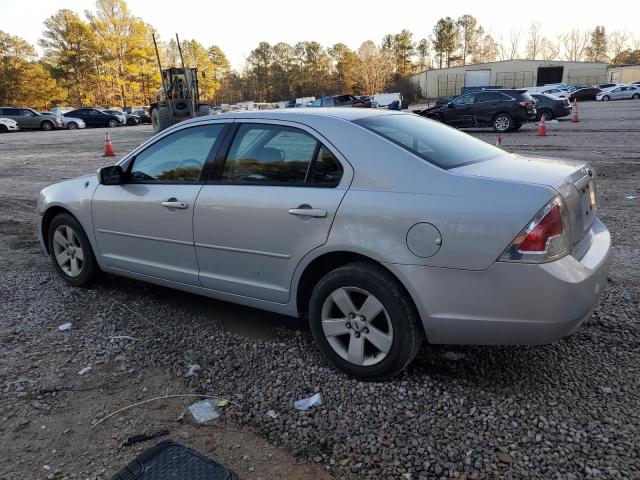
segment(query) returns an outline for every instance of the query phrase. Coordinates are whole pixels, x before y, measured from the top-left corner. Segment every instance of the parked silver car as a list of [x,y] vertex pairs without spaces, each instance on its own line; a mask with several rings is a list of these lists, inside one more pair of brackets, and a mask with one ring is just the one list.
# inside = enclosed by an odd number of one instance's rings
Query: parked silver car
[[[62,116],[60,118],[62,122],[62,128],[70,130],[80,129],[84,129],[86,126],[85,122],[82,119]],[[52,111],[50,112],[38,112],[42,115],[49,116],[58,116]]]
[[59,274],[70,286],[87,286],[103,271],[288,315],[308,318],[316,342],[336,366],[361,379],[382,379],[399,372],[413,359],[424,339],[431,343],[462,344],[545,344],[571,334],[590,315],[607,281],[611,243],[609,232],[596,215],[597,184],[592,168],[583,163],[514,156],[447,126],[414,115],[374,109],[320,108],[245,112],[195,118],[176,125],[151,138],[115,164],[90,175],[51,185],[41,191],[38,202],[40,240]]

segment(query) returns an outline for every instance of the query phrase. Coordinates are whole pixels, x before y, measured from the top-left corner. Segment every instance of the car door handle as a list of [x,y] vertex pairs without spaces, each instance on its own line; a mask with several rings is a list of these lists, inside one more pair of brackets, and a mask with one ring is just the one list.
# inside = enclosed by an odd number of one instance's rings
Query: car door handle
[[289,214],[300,216],[305,216],[317,218],[322,218],[327,217],[328,212],[324,209],[302,208],[292,208],[288,210]]
[[188,207],[188,203],[183,201],[178,201],[178,200],[174,198],[170,198],[169,200],[161,202],[161,206],[171,209],[187,209]]

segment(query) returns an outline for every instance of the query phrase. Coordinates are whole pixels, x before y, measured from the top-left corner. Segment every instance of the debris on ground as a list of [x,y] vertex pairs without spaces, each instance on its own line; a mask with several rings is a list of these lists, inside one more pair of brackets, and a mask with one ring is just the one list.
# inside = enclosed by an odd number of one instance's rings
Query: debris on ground
[[116,336],[113,336],[109,337],[111,341],[118,340],[127,340],[140,341],[140,339],[136,338],[126,335],[120,335]]
[[228,399],[220,399],[217,403],[216,407],[222,408],[226,407],[230,402]]
[[211,399],[206,399],[191,405],[189,409],[195,420],[199,423],[203,423],[207,421],[215,419],[221,416],[216,407],[216,403]]
[[446,359],[452,361],[457,361],[465,358],[465,356],[463,353],[459,353],[451,351],[449,351],[445,353],[444,352],[443,357]]
[[640,196],[630,195],[626,195],[624,198],[628,200],[634,200],[640,198]]
[[70,330],[72,327],[72,323],[68,322],[63,324],[58,327],[58,330],[62,332]]
[[321,396],[319,392],[315,394],[306,398],[298,400],[294,402],[294,406],[297,410],[301,410],[303,411],[308,409],[312,407],[321,405]]
[[127,447],[132,445],[138,443],[154,439],[160,437],[168,435],[171,432],[167,429],[161,429],[159,430],[151,430],[138,434],[132,436],[127,438],[121,445],[123,447]]
[[202,368],[201,367],[199,364],[190,364],[188,367],[188,371],[186,376],[188,377],[196,375],[200,372]]
[[90,366],[83,368],[78,372],[78,375],[84,375],[92,370],[92,367]]
[[273,410],[271,409],[266,412],[266,415],[273,419],[278,418],[278,414]]
[[629,300],[630,302],[632,298],[630,293],[628,292],[624,292],[623,297],[624,300],[628,302]]
[[600,386],[599,388],[600,392],[604,394],[608,394],[612,392],[612,389],[609,387],[604,386]]

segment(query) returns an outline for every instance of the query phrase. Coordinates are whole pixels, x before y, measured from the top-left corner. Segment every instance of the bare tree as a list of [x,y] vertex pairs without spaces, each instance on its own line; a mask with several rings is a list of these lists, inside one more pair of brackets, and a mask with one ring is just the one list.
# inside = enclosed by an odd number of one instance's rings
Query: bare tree
[[622,30],[617,31],[613,31],[607,35],[607,40],[609,51],[609,56],[612,60],[620,56],[619,55],[629,47],[630,40],[631,40],[629,32]]
[[512,29],[509,33],[509,37],[505,40],[502,36],[500,37],[499,52],[501,60],[512,60],[518,57],[519,44],[521,33],[521,31]]
[[590,31],[581,31],[580,29],[574,28],[562,36],[562,43],[564,50],[565,59],[569,61],[582,61],[585,57],[590,38]]
[[555,40],[551,40],[545,37],[541,40],[540,54],[541,58],[548,61],[557,59],[560,53],[561,47],[561,36],[557,36]]
[[542,44],[544,37],[541,36],[540,29],[540,22],[532,22],[529,28],[528,33],[526,48],[526,59],[534,60],[541,56]]

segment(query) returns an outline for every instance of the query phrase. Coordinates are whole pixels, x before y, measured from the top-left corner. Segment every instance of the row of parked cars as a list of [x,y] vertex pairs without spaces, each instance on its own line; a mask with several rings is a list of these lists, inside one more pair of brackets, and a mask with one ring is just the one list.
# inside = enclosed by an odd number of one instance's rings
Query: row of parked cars
[[125,110],[88,108],[74,109],[70,107],[58,107],[46,112],[39,112],[30,108],[23,108],[0,106],[0,133],[29,129],[38,129],[46,131],[57,129],[67,129],[72,130],[90,127],[109,127],[113,128],[123,125],[135,126],[144,123],[150,123],[151,120],[145,107],[129,107]]
[[625,99],[640,99],[640,81],[636,81],[628,84],[610,83],[605,83],[591,86],[587,85],[564,86],[562,85],[554,86],[541,92],[561,98],[568,98],[570,102],[593,100],[605,101]]
[[572,101],[597,100],[605,101],[621,99],[640,99],[640,81],[627,85],[603,84],[590,87],[582,86],[563,88],[557,87],[535,91],[524,89],[486,89],[455,96],[444,97],[428,108],[412,111],[422,116],[460,128],[471,127],[492,127],[498,134],[519,129],[526,122],[539,121],[543,115],[548,120],[569,116],[572,112],[571,105]]

